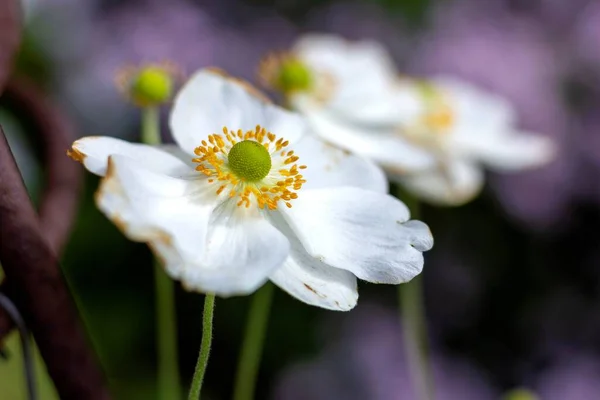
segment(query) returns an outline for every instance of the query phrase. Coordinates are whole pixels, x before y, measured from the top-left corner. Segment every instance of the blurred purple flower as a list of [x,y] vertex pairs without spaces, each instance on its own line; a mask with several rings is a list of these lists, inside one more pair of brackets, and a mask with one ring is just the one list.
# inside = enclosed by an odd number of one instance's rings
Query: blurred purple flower
[[586,67],[592,70],[594,82],[600,88],[600,1],[591,1],[581,12],[573,29],[572,35],[572,39],[575,57],[582,62],[586,64]]
[[511,175],[495,176],[492,182],[502,203],[510,214],[537,227],[546,228],[557,222],[557,218],[566,215],[573,190],[573,176],[576,166],[573,154],[574,149],[567,131],[569,120],[563,102],[560,83],[562,72],[560,60],[541,29],[530,21],[519,20],[495,3],[474,2],[467,0],[441,6],[434,13],[432,31],[425,35],[415,51],[409,69],[413,72],[426,75],[447,74],[457,76],[506,97],[513,102],[519,114],[519,120],[522,128],[551,136],[557,143],[560,150],[557,160],[544,168]]
[[128,62],[157,62],[165,59],[174,61],[188,71],[213,63],[215,24],[204,11],[185,0],[170,1],[167,7],[164,1],[156,0],[146,0],[142,2],[126,3],[105,13],[99,17],[95,24],[93,43],[91,48],[95,63],[102,62],[98,69],[105,70],[112,80],[114,71]]
[[564,362],[557,364],[541,375],[537,381],[536,388],[536,393],[544,400],[583,400],[599,398],[600,392],[600,361],[590,356],[576,355],[570,355],[565,358]]
[[558,39],[564,37],[565,33],[572,29],[576,23],[578,15],[588,4],[596,0],[571,0],[567,1],[561,0],[498,0],[505,6],[516,14],[522,15],[540,22],[544,25],[546,30]]
[[[293,367],[284,373],[275,391],[274,400],[302,400],[306,399],[323,400],[337,399],[358,400],[411,400],[416,397],[410,379],[410,368],[406,363],[406,358],[404,353],[401,327],[396,314],[375,306],[363,305],[352,314],[348,316],[342,326],[341,337],[329,344],[324,352],[317,360]],[[476,399],[483,400],[496,398],[496,392],[486,383],[482,374],[464,361],[434,355],[432,360],[436,382],[437,399],[442,400]]]

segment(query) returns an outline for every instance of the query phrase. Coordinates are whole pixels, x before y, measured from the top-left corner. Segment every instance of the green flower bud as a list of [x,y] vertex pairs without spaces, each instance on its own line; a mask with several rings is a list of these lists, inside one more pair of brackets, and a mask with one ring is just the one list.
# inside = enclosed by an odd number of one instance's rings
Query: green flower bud
[[173,89],[173,83],[171,75],[168,71],[163,68],[155,66],[142,67],[133,78],[130,84],[130,95],[135,104],[144,107],[153,106],[157,106],[167,101],[171,98]]

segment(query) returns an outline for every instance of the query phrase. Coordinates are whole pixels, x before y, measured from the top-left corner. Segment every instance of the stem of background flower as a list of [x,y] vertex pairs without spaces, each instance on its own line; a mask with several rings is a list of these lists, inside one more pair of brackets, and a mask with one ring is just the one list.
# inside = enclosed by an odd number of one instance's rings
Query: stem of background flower
[[267,282],[261,289],[254,294],[249,312],[241,354],[239,359],[233,399],[236,400],[252,400],[254,397],[255,388],[262,352],[273,297],[274,287],[271,283]]
[[213,320],[215,300],[215,296],[212,294],[206,294],[205,299],[203,317],[203,330],[200,350],[188,398],[188,400],[199,400],[200,398],[202,385],[209,357],[212,340]]
[[[157,393],[159,399],[181,399],[181,390],[179,376],[177,344],[176,311],[173,281],[167,276],[159,261],[154,260],[155,288],[156,340],[158,364],[157,381]],[[141,142],[151,145],[157,145],[161,143],[160,134],[160,116],[158,107],[147,107],[142,110]]]
[[[423,295],[422,278],[420,274],[409,282],[399,286],[399,292],[400,308],[403,321],[405,347],[412,376],[411,377],[417,400],[435,400],[434,380],[429,359],[427,326]],[[411,219],[419,218],[420,211],[419,202],[414,196],[408,195],[403,191],[401,195],[396,191],[398,197],[402,199],[411,211]]]
[[157,145],[161,144],[160,127],[160,112],[158,107],[146,107],[142,109],[141,132],[141,141],[146,144],[153,145]]

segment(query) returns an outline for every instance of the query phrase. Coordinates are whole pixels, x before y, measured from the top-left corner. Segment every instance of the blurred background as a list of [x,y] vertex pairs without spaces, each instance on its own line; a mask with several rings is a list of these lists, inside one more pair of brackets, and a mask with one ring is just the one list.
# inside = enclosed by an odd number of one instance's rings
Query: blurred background
[[[287,49],[299,34],[309,31],[335,32],[351,39],[371,38],[385,43],[403,73],[420,76],[451,73],[509,98],[517,107],[522,128],[550,136],[558,143],[560,152],[554,163],[537,170],[515,175],[490,175],[485,192],[474,202],[458,208],[423,208],[422,219],[430,225],[437,244],[427,255],[423,275],[438,399],[499,399],[512,388],[528,388],[545,400],[600,400],[600,112],[600,0],[352,0],[24,0],[25,32],[16,72],[37,81],[76,123],[76,136],[106,135],[138,140],[139,112],[123,100],[113,84],[117,69],[130,64],[170,60],[189,73],[200,67],[217,66],[254,82],[257,63],[267,51]],[[307,306],[277,289],[257,390],[257,399],[413,400],[403,349],[395,287],[360,283],[360,304],[351,313],[336,313]],[[155,369],[152,260],[146,245],[131,243],[94,207],[93,196],[99,179],[87,173],[78,215],[62,265],[117,399],[154,399]],[[249,298],[217,299],[215,341],[205,385],[206,399],[230,399]],[[24,116],[0,99],[0,117],[32,197],[38,199],[45,175]],[[203,298],[178,288],[179,350],[184,383],[190,381],[200,342]],[[12,333],[7,342],[8,359],[0,359],[0,399],[24,399],[17,337]],[[47,377],[42,381],[42,399],[56,398]]]

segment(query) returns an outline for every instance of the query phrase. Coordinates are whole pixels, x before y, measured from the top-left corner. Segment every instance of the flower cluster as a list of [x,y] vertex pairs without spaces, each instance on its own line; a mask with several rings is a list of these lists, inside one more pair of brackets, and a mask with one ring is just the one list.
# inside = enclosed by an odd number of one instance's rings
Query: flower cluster
[[318,138],[302,116],[277,107],[256,89],[217,70],[204,69],[192,76],[175,97],[169,126],[177,145],[148,146],[106,137],[86,137],[75,142],[69,154],[91,172],[104,177],[95,199],[98,206],[131,240],[147,242],[164,264],[169,276],[180,281],[187,289],[225,296],[251,293],[269,279],[284,290],[306,303],[334,310],[348,310],[354,307],[358,298],[356,278],[377,283],[396,284],[409,281],[422,271],[423,253],[434,245],[431,233],[424,223],[410,219],[409,210],[402,202],[387,194],[387,183],[381,170],[371,161],[336,148]]
[[[426,202],[456,206],[473,198],[483,186],[482,165],[508,172],[548,163],[554,152],[554,145],[542,136],[520,132],[512,105],[501,98],[451,78],[423,80],[400,77],[387,53],[377,42],[350,42],[334,36],[308,35],[300,39],[290,52],[268,55],[259,66],[261,83],[282,93],[293,112],[278,107],[251,85],[215,69],[200,70],[175,94],[170,119],[171,134],[178,145],[148,146],[106,137],[86,137],[75,142],[68,154],[103,179],[96,197],[98,207],[132,240],[146,242],[162,260],[169,275],[191,290],[227,296],[251,293],[269,280],[305,303],[336,310],[353,309],[358,298],[356,278],[376,283],[397,284],[412,280],[423,268],[423,253],[433,246],[433,238],[426,224],[410,219],[409,209],[399,200],[387,194],[386,175]],[[126,86],[142,107],[170,97],[171,89],[152,68]]]
[[273,89],[282,91],[292,108],[305,115],[314,131],[328,142],[370,158],[385,168],[390,179],[401,184],[408,190],[424,200],[439,205],[459,205],[471,200],[482,188],[484,179],[481,164],[500,171],[515,171],[543,165],[553,158],[555,151],[553,143],[545,137],[519,130],[515,111],[508,101],[465,82],[449,77],[441,76],[427,80],[403,77],[398,74],[389,55],[378,43],[369,41],[350,42],[336,36],[311,34],[302,37],[288,53],[272,55],[266,58],[260,68],[260,75],[263,82]]

